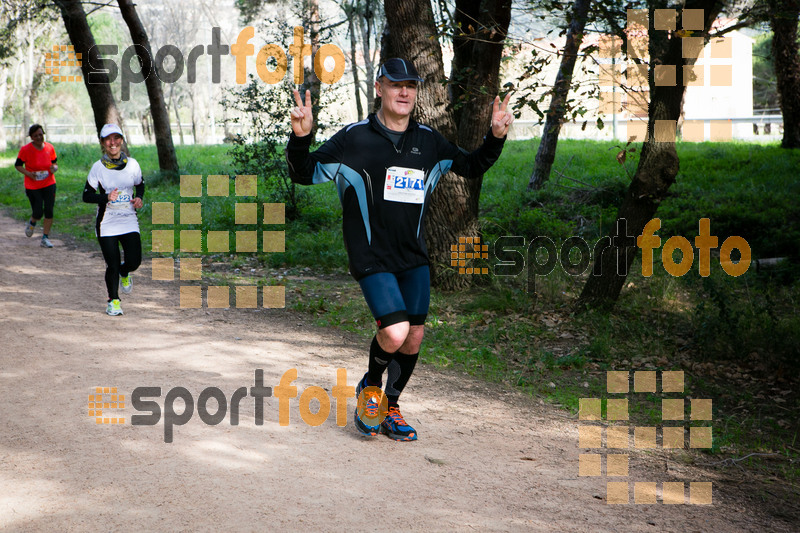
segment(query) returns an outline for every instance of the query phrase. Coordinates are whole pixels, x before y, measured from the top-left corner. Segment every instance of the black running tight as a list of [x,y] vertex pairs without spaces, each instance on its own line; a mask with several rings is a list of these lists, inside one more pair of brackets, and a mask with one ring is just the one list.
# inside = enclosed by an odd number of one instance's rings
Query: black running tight
[[[119,299],[118,290],[120,276],[126,276],[137,269],[140,265],[142,256],[140,235],[137,231],[125,234],[98,238],[103,256],[107,265],[105,279],[109,299]],[[124,264],[122,261],[119,247],[121,243],[124,256]]]
[[39,189],[26,189],[26,195],[28,196],[32,210],[31,219],[35,221],[39,220],[44,216],[45,219],[52,219],[54,216],[54,206],[56,194],[56,184]]

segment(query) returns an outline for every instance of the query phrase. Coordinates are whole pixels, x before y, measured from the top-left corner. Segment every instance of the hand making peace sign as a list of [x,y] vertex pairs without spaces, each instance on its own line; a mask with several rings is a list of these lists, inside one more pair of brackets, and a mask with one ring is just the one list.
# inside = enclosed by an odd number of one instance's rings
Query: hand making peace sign
[[494,99],[491,121],[492,134],[496,138],[501,138],[506,136],[510,126],[513,122],[514,118],[513,114],[509,111],[507,109],[511,93],[509,92],[505,97],[501,105],[499,95]]
[[311,94],[310,90],[306,90],[305,97],[305,105],[302,101],[298,90],[294,88],[293,93],[297,106],[292,109],[290,115],[292,128],[295,135],[301,137],[311,134],[313,124],[313,120]]

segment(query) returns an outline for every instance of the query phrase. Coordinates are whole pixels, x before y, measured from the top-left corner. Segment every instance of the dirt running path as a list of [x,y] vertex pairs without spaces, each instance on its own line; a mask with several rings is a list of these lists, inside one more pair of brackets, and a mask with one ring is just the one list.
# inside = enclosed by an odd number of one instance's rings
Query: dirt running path
[[[297,367],[299,393],[312,384],[331,390],[337,368],[347,368],[349,385],[354,385],[366,363],[363,343],[337,333],[308,326],[306,318],[283,310],[184,310],[177,308],[177,284],[151,281],[148,261],[135,276],[134,294],[123,300],[124,317],[106,317],[101,254],[81,250],[55,238],[55,249],[40,249],[37,237],[25,239],[21,223],[0,215],[0,529],[66,531],[103,530],[230,530],[234,531],[309,530],[554,531],[791,531],[789,524],[757,515],[748,505],[726,496],[723,479],[713,505],[606,505],[604,478],[578,477],[577,421],[540,402],[463,376],[419,368],[404,400],[404,412],[422,436],[416,443],[396,443],[383,436],[369,440],[357,436],[349,416],[355,400],[349,400],[347,427],[337,427],[333,413],[319,428],[301,422],[297,398],[291,400],[291,426],[279,427],[277,398],[266,398],[264,426],[255,426],[252,397],[242,399],[240,425],[231,427],[228,416],[218,426],[207,426],[195,415],[188,424],[175,428],[174,443],[163,442],[163,426],[130,426],[131,406],[125,408],[126,426],[98,425],[87,414],[87,399],[92,386],[114,386],[127,395],[137,386],[186,387],[196,398],[205,387],[217,386],[229,397],[236,388],[253,386],[255,369],[264,369],[264,384],[275,387],[286,370]],[[630,479],[646,479],[654,461],[632,454]],[[680,470],[672,470],[671,480],[686,479]]]

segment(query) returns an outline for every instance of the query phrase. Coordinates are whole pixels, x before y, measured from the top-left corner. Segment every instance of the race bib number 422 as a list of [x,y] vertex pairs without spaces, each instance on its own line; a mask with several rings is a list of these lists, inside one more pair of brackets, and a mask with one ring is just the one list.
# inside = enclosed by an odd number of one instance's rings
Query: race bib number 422
[[422,170],[399,167],[391,167],[387,170],[384,191],[384,200],[407,203],[422,204],[424,200],[424,173]]
[[124,209],[128,210],[132,209],[131,205],[132,195],[132,191],[125,189],[120,189],[117,196],[116,200],[112,201],[107,204],[107,208],[112,209]]

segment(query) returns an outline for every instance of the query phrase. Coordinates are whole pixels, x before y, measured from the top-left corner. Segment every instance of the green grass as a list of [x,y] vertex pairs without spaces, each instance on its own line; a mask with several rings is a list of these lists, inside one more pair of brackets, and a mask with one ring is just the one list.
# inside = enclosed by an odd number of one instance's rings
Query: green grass
[[[788,257],[790,266],[733,278],[724,274],[712,255],[712,277],[700,278],[696,262],[688,274],[678,279],[666,273],[655,250],[655,275],[646,279],[637,260],[614,309],[579,311],[573,304],[586,279],[559,270],[534,278],[536,295],[528,294],[527,272],[514,277],[490,277],[471,290],[456,294],[434,291],[420,360],[437,367],[455,369],[531,393],[575,413],[581,397],[605,397],[606,370],[685,370],[688,396],[714,399],[714,447],[706,453],[719,456],[775,452],[784,458],[776,462],[754,457],[745,462],[796,485],[800,476],[798,449],[800,390],[797,382],[800,339],[800,276],[793,266],[800,248],[800,151],[787,151],[771,145],[736,143],[679,143],[680,173],[658,210],[662,243],[675,234],[694,241],[700,217],[711,218],[711,233],[722,241],[736,234],[748,240],[754,258]],[[501,235],[521,235],[527,243],[536,236],[547,236],[557,243],[575,234],[591,243],[609,230],[637,162],[638,153],[630,154],[624,167],[615,160],[621,146],[610,142],[561,140],[551,180],[541,191],[526,193],[536,142],[508,142],[501,159],[485,178],[481,199],[481,221],[486,242],[492,243]],[[356,332],[366,340],[374,334],[374,324],[356,283],[345,274],[347,259],[341,236],[341,211],[334,186],[306,187],[310,199],[300,218],[285,224],[287,252],[244,257],[226,253],[206,258],[224,265],[212,273],[216,283],[238,283],[233,268],[266,267],[272,273],[259,283],[286,282],[288,307],[314,316],[318,324]],[[66,232],[93,242],[93,206],[79,201],[87,171],[100,154],[94,146],[60,145],[55,233]],[[147,203],[140,216],[145,250],[150,249],[151,202],[181,202],[178,186],[158,176],[155,147],[140,147],[134,153],[145,173]],[[178,156],[185,174],[236,174],[225,146],[178,146]],[[20,175],[11,167],[17,152],[0,153],[0,203],[21,222],[30,214]],[[235,229],[232,198],[203,199],[203,223],[195,229]],[[631,423],[660,426],[660,394],[629,394]],[[260,180],[258,202],[271,201]],[[277,271],[282,276],[303,275],[304,280],[275,278]]]

